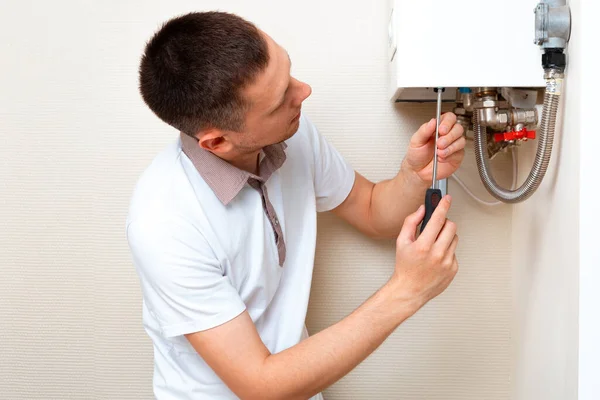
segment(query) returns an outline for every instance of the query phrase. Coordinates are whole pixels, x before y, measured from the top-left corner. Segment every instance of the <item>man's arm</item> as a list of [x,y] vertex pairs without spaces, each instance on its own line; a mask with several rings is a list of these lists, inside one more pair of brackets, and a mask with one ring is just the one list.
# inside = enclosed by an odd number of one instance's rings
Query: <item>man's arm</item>
[[404,220],[408,215],[424,203],[425,195],[428,185],[422,181],[415,175],[406,170],[402,169],[395,178],[379,182],[375,184],[356,172],[355,183],[349,195],[339,206],[332,210],[334,214],[340,217],[365,234],[374,238],[391,238],[397,236]]
[[271,354],[262,342],[252,321],[247,312],[224,324],[214,328],[186,335],[193,347],[215,372],[238,397],[244,399],[307,399],[322,391],[348,373],[369,355],[393,332],[395,328],[448,286],[457,272],[458,265],[454,255],[457,244],[456,226],[445,218],[450,205],[448,197],[441,202],[422,235],[415,239],[415,230],[425,214],[423,206],[408,218],[397,240],[395,272],[389,282],[346,318],[281,353]]
[[[374,184],[356,172],[355,184],[345,201],[331,211],[364,233],[372,237],[383,238],[391,238],[397,236],[405,218],[424,202],[426,189],[431,185],[433,150],[433,146],[435,130],[435,119],[422,125],[412,138],[407,155],[403,161],[399,172],[394,178]],[[443,117],[440,126],[440,139],[438,143],[438,152],[439,162],[438,179],[448,178],[458,167],[463,159],[465,141],[462,127],[456,123],[456,115],[447,112]]]
[[394,330],[403,321],[416,311],[416,304],[412,304],[408,299],[403,303],[398,301],[394,286],[390,284],[383,288],[347,317],[315,335],[280,353],[271,354],[261,340],[247,311],[231,321],[213,329],[188,335],[187,337],[191,344],[234,393],[242,399],[267,399],[305,400],[322,391],[348,373],[378,347]]

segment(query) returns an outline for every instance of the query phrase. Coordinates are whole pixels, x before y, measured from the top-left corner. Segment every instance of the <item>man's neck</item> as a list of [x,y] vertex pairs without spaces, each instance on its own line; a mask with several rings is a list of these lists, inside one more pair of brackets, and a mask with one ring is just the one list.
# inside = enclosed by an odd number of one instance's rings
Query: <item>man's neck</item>
[[240,169],[251,173],[255,175],[259,175],[259,157],[260,151],[252,153],[237,158],[234,160],[225,160],[234,166]]

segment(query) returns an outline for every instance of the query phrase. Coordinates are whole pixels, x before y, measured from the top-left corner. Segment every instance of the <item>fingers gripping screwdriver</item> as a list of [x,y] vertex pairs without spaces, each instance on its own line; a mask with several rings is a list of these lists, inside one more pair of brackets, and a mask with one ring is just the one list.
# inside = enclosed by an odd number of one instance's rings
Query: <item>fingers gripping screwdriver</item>
[[441,87],[433,89],[437,94],[437,101],[436,124],[434,152],[433,163],[432,184],[431,188],[427,189],[425,200],[425,215],[421,225],[420,232],[423,232],[433,213],[442,198],[442,193],[439,187],[439,183],[437,179],[438,149],[438,145],[439,129],[441,114],[442,94],[445,89]]

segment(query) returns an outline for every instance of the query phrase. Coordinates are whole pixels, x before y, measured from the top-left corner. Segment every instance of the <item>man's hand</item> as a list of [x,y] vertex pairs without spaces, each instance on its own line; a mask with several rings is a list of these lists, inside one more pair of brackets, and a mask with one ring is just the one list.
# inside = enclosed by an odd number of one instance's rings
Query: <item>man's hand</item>
[[422,234],[416,240],[416,231],[417,227],[424,217],[424,206],[420,206],[416,212],[408,216],[397,239],[396,250],[396,266],[394,274],[390,281],[399,287],[398,292],[407,299],[411,299],[418,308],[444,291],[449,285],[457,273],[458,265],[455,253],[458,242],[457,229],[454,223],[445,218],[450,206],[450,196],[446,196],[440,202]]
[[[464,150],[466,141],[462,134],[464,130],[461,125],[456,124],[456,115],[450,112],[442,114],[440,122],[438,144],[438,164],[437,179],[445,179],[452,175],[459,167],[464,157]],[[424,182],[431,185],[432,179],[436,122],[435,118],[421,126],[417,132],[412,136],[406,156],[403,162],[403,167],[409,171],[414,173]]]

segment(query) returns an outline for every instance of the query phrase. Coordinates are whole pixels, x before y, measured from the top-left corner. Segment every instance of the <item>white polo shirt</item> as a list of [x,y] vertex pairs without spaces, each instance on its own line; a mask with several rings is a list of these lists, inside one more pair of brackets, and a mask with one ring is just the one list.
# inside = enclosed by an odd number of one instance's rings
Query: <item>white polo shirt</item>
[[265,148],[259,171],[267,171],[267,178],[244,173],[210,153],[186,142],[193,139],[183,135],[155,158],[139,179],[132,198],[127,223],[127,237],[143,292],[143,324],[153,343],[155,363],[153,385],[156,398],[160,400],[207,399],[233,399],[237,398],[202,359],[183,335],[212,328],[231,320],[247,309],[262,340],[273,355],[295,345],[308,336],[305,323],[313,270],[316,239],[316,213],[333,209],[347,197],[354,183],[354,170],[321,135],[306,117],[302,116],[298,132],[285,143]]

